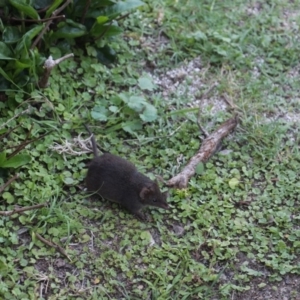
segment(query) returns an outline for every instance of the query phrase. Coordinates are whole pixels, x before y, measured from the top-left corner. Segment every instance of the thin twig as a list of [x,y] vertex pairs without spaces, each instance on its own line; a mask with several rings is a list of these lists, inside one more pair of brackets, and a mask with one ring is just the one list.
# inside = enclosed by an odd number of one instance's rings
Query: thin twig
[[201,162],[206,163],[211,156],[218,150],[224,138],[229,135],[231,131],[235,129],[238,124],[239,119],[237,113],[235,116],[229,119],[220,125],[218,129],[217,129],[209,136],[205,138],[200,147],[198,151],[190,160],[180,173],[175,176],[168,181],[167,185],[171,187],[180,188],[186,188],[188,183],[189,179],[195,174],[197,165]]
[[[24,143],[20,144],[19,144],[14,152],[10,154],[7,158],[10,159],[8,158],[12,157],[23,149],[26,146],[22,147],[22,146]],[[33,128],[33,125],[31,125],[30,129],[27,133],[26,137],[25,138],[25,144],[30,135]]]
[[44,66],[45,71],[41,79],[39,80],[38,85],[40,88],[44,88],[48,86],[49,83],[48,82],[52,69],[61,62],[70,57],[73,57],[74,55],[73,53],[69,53],[69,54],[55,60],[53,60],[52,56],[48,56],[50,57],[45,61],[43,68]]
[[87,0],[85,6],[81,19],[81,24],[84,24],[85,20],[86,14],[91,3],[91,0]]
[[12,183],[12,182],[18,178],[19,178],[19,174],[15,174],[14,176],[7,181],[4,185],[0,187],[0,193],[2,193],[6,187]]
[[197,124],[200,130],[206,138],[207,136],[208,138],[209,134],[202,126],[200,121],[201,117],[201,100],[208,97],[209,95],[218,84],[219,83],[214,83],[206,92],[202,94],[200,98],[198,114],[197,119]]
[[118,21],[125,18],[132,13],[130,12],[128,13],[127,13],[115,19],[115,21]]
[[[12,132],[16,129],[21,126],[20,124],[15,127],[10,129],[1,135],[0,136],[0,140],[4,137],[6,137]],[[13,146],[9,147],[5,147],[6,151],[8,149],[14,148],[17,146]]]
[[17,118],[22,115],[30,112],[30,108],[27,108],[27,109],[17,114],[10,119],[5,123],[1,125],[0,124],[0,129],[3,128],[9,123],[13,120]]
[[56,16],[68,6],[72,0],[67,0],[64,4],[52,13],[52,19],[47,22],[44,27],[39,34],[31,46],[31,49],[34,49],[37,45],[45,33],[47,31],[53,20],[53,16],[54,17]]
[[7,158],[13,157],[15,155],[23,149],[29,144],[34,142],[40,139],[41,139],[53,131],[51,129],[51,131],[44,134],[32,140],[28,141],[27,141],[18,146],[18,148],[10,154]]
[[19,208],[16,207],[14,210],[8,211],[0,211],[0,215],[5,216],[9,216],[17,213],[18,214],[22,213],[23,212],[35,209],[44,207],[48,205],[47,201],[46,203],[39,204],[31,206],[30,206]]
[[36,236],[40,241],[49,246],[52,247],[64,256],[70,261],[71,261],[70,257],[67,254],[63,248],[59,245],[53,242],[51,242],[42,237],[39,233],[35,233]]
[[8,21],[12,20],[13,21],[17,21],[31,23],[41,23],[51,21],[56,19],[65,18],[65,15],[61,15],[57,16],[54,16],[49,18],[33,20],[34,19],[21,19],[12,17],[7,19]]

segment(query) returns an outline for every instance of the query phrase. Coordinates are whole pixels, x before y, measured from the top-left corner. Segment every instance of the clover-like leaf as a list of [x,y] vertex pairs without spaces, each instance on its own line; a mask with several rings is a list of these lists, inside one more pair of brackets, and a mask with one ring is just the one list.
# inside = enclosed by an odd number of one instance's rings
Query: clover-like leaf
[[229,180],[229,184],[230,188],[235,189],[236,187],[237,185],[238,187],[239,181],[237,178],[233,178]]
[[95,106],[91,112],[91,115],[93,119],[101,121],[107,121],[107,117],[108,111],[104,106]]
[[151,79],[147,77],[141,77],[138,79],[138,83],[139,87],[143,90],[147,90],[151,91],[155,88],[154,87],[153,83]]
[[157,109],[152,105],[148,103],[144,103],[145,108],[142,114],[140,114],[140,118],[145,122],[151,122],[157,119],[158,115],[157,114]]

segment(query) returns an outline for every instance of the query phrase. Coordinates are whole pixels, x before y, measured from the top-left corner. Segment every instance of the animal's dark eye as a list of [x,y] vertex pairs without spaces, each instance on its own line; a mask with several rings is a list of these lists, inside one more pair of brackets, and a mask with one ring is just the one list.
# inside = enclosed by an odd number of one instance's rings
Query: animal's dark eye
[[155,198],[153,198],[153,202],[157,202],[157,199]]

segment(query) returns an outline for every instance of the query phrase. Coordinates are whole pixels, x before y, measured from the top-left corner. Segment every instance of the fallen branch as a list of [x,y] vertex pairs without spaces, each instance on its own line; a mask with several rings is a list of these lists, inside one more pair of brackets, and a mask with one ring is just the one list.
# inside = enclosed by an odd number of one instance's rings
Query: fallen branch
[[29,23],[42,23],[58,19],[64,19],[65,17],[64,15],[60,15],[58,16],[54,16],[49,18],[33,20],[34,19],[22,19],[11,17],[12,18],[7,18],[8,21],[26,22]]
[[[47,135],[53,131],[51,131],[46,133],[38,137],[28,141],[26,141],[23,143],[17,146],[17,149],[13,151],[9,156],[8,154],[8,158],[12,157],[16,155],[18,153],[28,145],[31,143],[32,143],[40,139],[41,139]],[[29,132],[27,135],[26,140],[29,137],[30,131]]]
[[36,233],[35,234],[36,236],[40,241],[49,246],[52,247],[64,256],[70,261],[71,261],[70,257],[67,254],[63,248],[57,244],[53,242],[51,242],[42,237],[40,234]]
[[9,211],[0,211],[0,215],[5,216],[9,216],[17,213],[18,214],[22,213],[23,212],[35,209],[44,207],[48,205],[48,203],[41,203],[43,204],[39,204],[31,206],[30,206],[19,208],[18,207],[13,210]]
[[4,190],[5,188],[9,185],[15,180],[19,177],[19,174],[15,174],[14,176],[7,181],[4,185],[0,187],[0,195]]
[[39,80],[38,85],[41,88],[46,88],[49,84],[48,82],[52,69],[61,62],[65,60],[70,57],[72,57],[74,56],[73,52],[55,60],[53,60],[52,56],[48,56],[50,57],[45,61],[43,68],[44,66],[45,71],[41,79]]
[[195,173],[196,166],[201,162],[206,162],[217,150],[221,144],[224,137],[225,137],[236,127],[238,123],[238,118],[236,114],[235,117],[232,118],[223,123],[217,130],[203,140],[202,144],[197,154],[191,158],[189,162],[179,174],[170,179],[167,183],[168,187],[181,188],[186,188],[189,180]]
[[15,115],[11,118],[8,120],[7,121],[7,122],[0,125],[0,129],[3,128],[9,123],[20,116],[24,114],[30,113],[31,111],[30,107],[29,109],[28,107],[27,109]]

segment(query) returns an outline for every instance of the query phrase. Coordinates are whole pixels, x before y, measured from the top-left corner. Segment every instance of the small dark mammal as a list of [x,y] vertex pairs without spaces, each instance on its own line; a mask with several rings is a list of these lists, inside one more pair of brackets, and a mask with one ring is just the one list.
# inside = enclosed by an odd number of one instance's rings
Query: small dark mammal
[[167,192],[161,193],[158,184],[139,172],[132,163],[118,156],[108,153],[98,156],[97,144],[93,135],[87,125],[84,126],[92,136],[92,145],[95,158],[90,162],[86,180],[86,184],[88,191],[97,193],[99,195],[109,200],[120,204],[132,213],[144,220],[144,216],[141,211],[143,207],[148,205],[166,209],[170,208],[166,202]]

